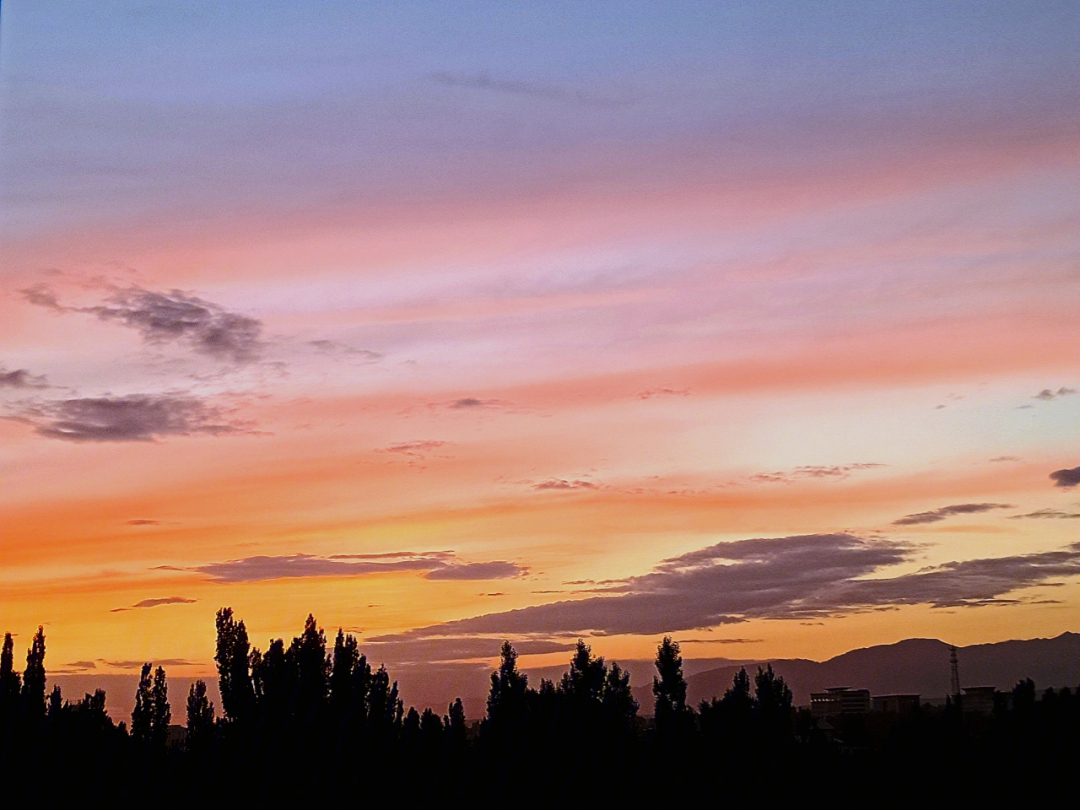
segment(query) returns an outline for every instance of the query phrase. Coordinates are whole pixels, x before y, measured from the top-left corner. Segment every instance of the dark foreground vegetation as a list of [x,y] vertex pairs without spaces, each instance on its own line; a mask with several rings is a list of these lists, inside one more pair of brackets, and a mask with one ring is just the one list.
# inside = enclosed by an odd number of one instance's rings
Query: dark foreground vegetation
[[15,668],[11,635],[5,637],[0,668],[0,794],[8,807],[30,800],[38,807],[100,798],[120,807],[227,806],[408,806],[459,801],[481,806],[593,801],[629,806],[681,803],[718,805],[740,800],[891,805],[916,801],[943,804],[1030,802],[1064,788],[1074,803],[1080,736],[1080,694],[1067,689],[1037,693],[1032,681],[1023,681],[987,715],[964,714],[955,704],[898,715],[865,715],[819,724],[804,710],[793,710],[791,690],[770,668],[738,673],[723,698],[688,707],[678,645],[666,638],[657,650],[653,719],[641,718],[625,671],[594,656],[581,641],[562,680],[529,685],[508,642],[492,679],[485,718],[471,726],[458,699],[445,712],[406,710],[386,669],[372,669],[354,638],[339,631],[331,649],[312,617],[291,644],[275,639],[264,652],[250,646],[245,626],[226,607],[217,616],[217,662],[222,707],[211,705],[203,682],[195,682],[175,718],[163,668],[143,667],[129,728],[106,715],[104,692],[66,701],[57,686],[46,692],[45,637],[38,629],[21,676]]

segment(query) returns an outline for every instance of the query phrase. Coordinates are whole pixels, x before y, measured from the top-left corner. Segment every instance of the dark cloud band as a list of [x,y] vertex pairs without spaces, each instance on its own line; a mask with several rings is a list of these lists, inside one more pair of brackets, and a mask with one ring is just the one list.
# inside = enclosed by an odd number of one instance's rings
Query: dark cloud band
[[76,398],[25,407],[19,414],[19,418],[34,425],[37,433],[45,437],[74,442],[115,442],[150,441],[167,436],[219,435],[243,432],[250,426],[227,418],[221,410],[198,398],[186,395],[132,395],[121,397]]
[[399,635],[399,640],[471,635],[554,635],[562,633],[631,634],[649,635],[698,629],[756,619],[812,619],[905,605],[927,604],[939,608],[1010,604],[1019,600],[1005,597],[1014,591],[1080,573],[1080,542],[1061,550],[1000,558],[954,562],[888,578],[865,578],[881,569],[909,560],[913,548],[898,541],[869,540],[843,533],[766,539],[762,538],[719,544],[664,561],[650,573],[612,586],[600,595],[491,614],[420,628]]

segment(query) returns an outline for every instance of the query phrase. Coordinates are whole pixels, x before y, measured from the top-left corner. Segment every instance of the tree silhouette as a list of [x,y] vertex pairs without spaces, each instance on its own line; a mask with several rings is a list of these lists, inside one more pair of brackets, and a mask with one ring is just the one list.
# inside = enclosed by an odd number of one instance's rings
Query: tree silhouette
[[589,646],[579,639],[576,646],[574,655],[571,660],[569,670],[564,674],[560,683],[560,691],[573,702],[582,705],[602,700],[607,672],[603,657],[593,657]]
[[317,710],[326,699],[328,690],[328,679],[330,663],[327,659],[325,633],[319,629],[313,615],[309,614],[306,620],[303,633],[298,637],[294,638],[287,653],[287,657],[297,676],[296,688],[297,692],[298,710],[306,714]]
[[775,674],[770,663],[763,669],[759,667],[755,679],[755,706],[758,716],[760,731],[772,739],[781,739],[789,733],[791,726],[793,695],[783,678]]
[[524,721],[527,711],[527,676],[517,670],[517,654],[509,640],[503,642],[500,653],[500,665],[491,675],[491,682],[487,704],[487,721],[493,728],[505,731],[516,727]]
[[209,700],[207,694],[207,687],[204,681],[197,680],[190,686],[186,707],[187,722],[186,727],[187,731],[186,742],[189,750],[201,750],[208,745],[214,734],[214,706]]
[[657,731],[661,733],[669,733],[681,724],[687,713],[686,700],[687,686],[683,673],[679,644],[666,635],[657,649],[655,664],[658,673],[653,679],[652,691],[655,697],[654,715]]
[[452,745],[463,745],[467,737],[467,730],[466,717],[463,704],[460,698],[456,698],[454,702],[448,706],[448,711],[445,721],[448,737]]
[[142,745],[149,745],[152,737],[153,711],[153,701],[151,673],[152,667],[151,663],[146,663],[142,666],[141,673],[136,692],[135,703],[131,716],[131,732],[132,738]]
[[44,666],[45,652],[45,636],[41,625],[33,637],[31,648],[27,651],[26,668],[24,672],[21,692],[24,705],[29,713],[29,717],[39,717],[45,713],[46,670]]
[[13,638],[10,632],[5,633],[2,650],[0,654],[0,720],[14,712],[20,692],[21,682],[19,673],[14,669]]
[[631,691],[629,672],[624,672],[617,663],[613,662],[607,674],[602,700],[605,717],[609,725],[619,732],[625,734],[631,733],[635,723],[639,706]]
[[159,666],[155,671],[151,693],[150,712],[151,719],[150,740],[152,745],[156,748],[163,748],[167,742],[169,725],[171,720],[171,709],[168,700],[168,691],[165,670]]
[[244,621],[234,621],[232,608],[224,607],[219,610],[216,617],[217,643],[215,658],[219,674],[219,687],[222,698],[222,707],[227,717],[234,721],[242,719],[250,713],[254,703],[254,689],[249,668],[250,645]]

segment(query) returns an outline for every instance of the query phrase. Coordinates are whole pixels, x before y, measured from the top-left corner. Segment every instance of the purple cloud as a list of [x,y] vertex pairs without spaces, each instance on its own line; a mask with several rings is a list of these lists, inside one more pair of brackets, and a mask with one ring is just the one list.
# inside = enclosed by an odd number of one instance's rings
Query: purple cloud
[[208,405],[204,400],[188,395],[163,394],[159,395],[138,394],[120,397],[77,398],[51,402],[25,408],[19,417],[35,425],[36,433],[46,437],[74,442],[106,442],[153,441],[164,436],[221,435],[244,432],[250,425],[225,418],[221,409]]
[[1058,470],[1050,473],[1049,477],[1055,482],[1054,486],[1061,488],[1071,488],[1080,485],[1080,466],[1075,468]]

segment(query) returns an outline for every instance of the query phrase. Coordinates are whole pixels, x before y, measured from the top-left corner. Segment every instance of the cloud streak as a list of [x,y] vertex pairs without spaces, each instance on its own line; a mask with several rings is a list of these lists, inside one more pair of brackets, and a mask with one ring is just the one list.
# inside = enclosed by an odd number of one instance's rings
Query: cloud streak
[[1031,513],[1020,515],[1011,516],[1011,519],[1080,519],[1080,513],[1074,512],[1068,512],[1048,508],[1044,508]]
[[336,555],[327,557],[305,554],[278,556],[257,556],[204,565],[190,569],[223,583],[252,582],[291,578],[324,577],[350,577],[402,572],[422,572],[427,580],[487,580],[511,578],[523,575],[527,569],[507,561],[469,563],[458,560],[452,552],[411,553],[406,552],[383,555]]
[[156,598],[148,598],[136,603],[129,607],[122,607],[113,609],[109,612],[117,613],[136,609],[151,608],[165,605],[180,604],[193,604],[198,600],[176,596],[172,597]]
[[649,635],[705,628],[755,619],[815,619],[904,605],[928,604],[938,608],[1011,604],[1021,600],[1004,598],[1013,591],[1064,577],[1080,575],[1080,542],[1057,551],[949,563],[889,578],[865,578],[879,570],[908,560],[914,548],[898,541],[869,540],[845,533],[752,539],[718,544],[664,561],[650,573],[625,580],[601,595],[491,614],[415,629],[398,637],[415,639],[474,634],[533,635],[576,633]]
[[956,515],[982,513],[993,510],[1015,508],[1007,504],[985,503],[972,503],[946,506],[935,510],[907,515],[897,520],[893,521],[893,525],[903,526],[928,524],[939,522]]

